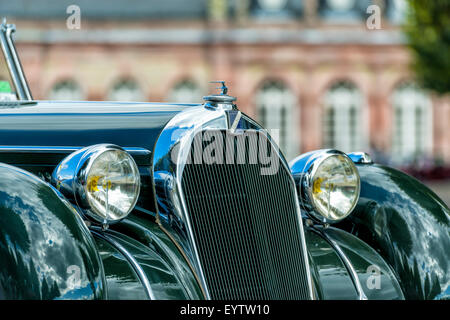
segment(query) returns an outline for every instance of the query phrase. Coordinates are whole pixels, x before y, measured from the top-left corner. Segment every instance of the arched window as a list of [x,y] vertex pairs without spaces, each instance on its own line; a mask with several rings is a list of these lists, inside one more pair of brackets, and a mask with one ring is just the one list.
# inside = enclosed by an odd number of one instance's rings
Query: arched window
[[342,81],[337,83],[331,87],[325,95],[324,112],[324,134],[324,148],[334,148],[345,152],[360,151],[365,147],[365,132],[363,131],[364,125],[362,114],[362,97],[358,89],[352,84],[346,81]]
[[171,91],[168,98],[169,102],[182,103],[200,103],[202,100],[202,96],[201,91],[198,87],[193,81],[189,80],[183,80],[175,85]]
[[83,99],[82,91],[79,85],[75,81],[70,79],[66,79],[55,84],[52,88],[49,94],[49,100],[72,100],[74,101]]
[[394,161],[400,161],[411,160],[417,157],[420,157],[432,151],[432,108],[430,99],[418,86],[412,83],[404,83],[395,89],[392,99],[393,109],[393,129],[392,152],[392,157]]
[[285,157],[289,160],[298,155],[300,138],[299,140],[297,127],[299,123],[299,115],[296,104],[295,97],[289,89],[281,81],[267,81],[262,86],[256,96],[257,114],[258,119],[262,126],[268,129],[274,130],[278,130],[279,146]]
[[143,101],[144,97],[138,85],[134,80],[130,79],[122,79],[117,81],[111,89],[108,95],[108,100],[113,101]]

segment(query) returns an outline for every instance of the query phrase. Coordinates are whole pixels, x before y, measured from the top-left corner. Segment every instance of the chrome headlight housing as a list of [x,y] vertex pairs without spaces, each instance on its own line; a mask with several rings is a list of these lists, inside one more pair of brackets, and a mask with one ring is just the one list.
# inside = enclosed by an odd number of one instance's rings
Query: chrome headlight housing
[[[349,215],[355,207],[358,201],[360,192],[360,179],[358,171],[354,163],[345,153],[335,150],[322,150],[305,155],[307,156],[295,159],[291,165],[291,169],[297,182],[300,202],[303,208],[312,219],[322,223],[334,223],[343,219]],[[303,168],[300,172],[296,172],[300,164]]]
[[106,225],[120,221],[128,215],[136,204],[140,190],[140,177],[138,168],[133,158],[125,150],[118,146],[109,144],[100,144],[85,148],[73,153],[67,157],[57,166],[52,175],[52,184],[68,198],[75,201],[78,206],[82,209],[84,214],[96,222]]

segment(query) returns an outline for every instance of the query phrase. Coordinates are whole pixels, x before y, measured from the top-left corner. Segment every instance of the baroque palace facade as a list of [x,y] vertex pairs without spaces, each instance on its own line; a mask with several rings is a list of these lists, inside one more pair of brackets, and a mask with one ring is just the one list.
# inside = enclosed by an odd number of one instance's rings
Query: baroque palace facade
[[[433,159],[450,163],[450,99],[436,96],[419,88],[410,69],[411,57],[400,29],[407,8],[402,0],[363,1],[359,0],[208,0],[57,1],[0,0],[1,14],[17,25],[17,46],[35,99],[120,100],[190,102],[201,102],[203,95],[214,90],[211,80],[226,80],[231,95],[237,96],[239,108],[270,128],[279,129],[279,143],[289,159],[302,152],[331,146],[346,151],[368,151],[379,160],[399,164],[420,160]],[[367,7],[376,4],[381,12],[381,29],[370,29],[367,25]],[[71,29],[67,21],[72,12],[66,10],[73,3],[80,8],[80,28]]]

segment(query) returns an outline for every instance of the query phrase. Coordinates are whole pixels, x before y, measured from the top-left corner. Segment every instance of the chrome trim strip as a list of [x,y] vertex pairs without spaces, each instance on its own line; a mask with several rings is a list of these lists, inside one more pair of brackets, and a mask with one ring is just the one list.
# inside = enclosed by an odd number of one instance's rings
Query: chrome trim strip
[[[79,150],[86,147],[83,146],[77,147],[51,146],[31,146],[9,145],[7,146],[0,146],[0,153],[5,152],[24,152],[22,153],[30,152],[53,153],[51,152],[62,153],[71,153]],[[152,153],[148,149],[137,147],[123,147],[124,150],[131,154],[149,155]]]
[[95,236],[106,241],[120,252],[127,260],[131,265],[133,269],[136,273],[140,281],[144,288],[144,290],[149,300],[156,300],[155,296],[152,289],[147,277],[145,273],[139,264],[133,256],[119,243],[114,239],[112,235],[109,235],[104,232],[101,232],[100,229],[94,227],[90,229],[91,233]]
[[321,228],[313,227],[310,229],[314,230],[334,248],[338,254],[345,266],[351,278],[356,290],[358,294],[358,299],[361,300],[368,300],[368,299],[364,292],[360,282],[356,271],[350,261],[341,248],[333,239],[331,239]]
[[[306,243],[304,230],[303,225],[303,219],[301,215],[301,212],[299,204],[298,197],[296,197],[296,200],[297,214],[299,222],[301,239],[303,250],[304,259],[306,266],[305,265],[308,280],[309,282],[309,291],[311,299],[312,300],[316,300],[314,294],[312,277],[310,268],[309,259],[307,253],[307,247]],[[291,174],[291,178],[294,188],[294,192],[295,190],[295,182]]]
[[57,147],[35,146],[0,146],[0,152],[49,152],[47,153],[56,152],[74,152],[79,150],[83,147],[77,148],[79,147]]

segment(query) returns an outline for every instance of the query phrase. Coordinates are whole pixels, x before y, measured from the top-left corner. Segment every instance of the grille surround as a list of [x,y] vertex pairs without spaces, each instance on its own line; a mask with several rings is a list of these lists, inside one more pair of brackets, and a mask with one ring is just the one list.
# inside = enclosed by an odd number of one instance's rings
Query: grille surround
[[[250,163],[251,155],[246,155],[244,163],[238,163],[235,149],[234,156],[229,163],[198,164],[193,161],[185,165],[181,180],[181,190],[187,209],[194,239],[207,286],[212,299],[242,299],[246,300],[287,299],[310,299],[307,265],[303,254],[305,249],[301,241],[302,236],[301,219],[298,214],[297,200],[294,183],[289,171],[280,164],[276,173],[265,175],[261,173],[264,166],[260,162]],[[244,151],[261,153],[261,145],[252,146],[247,139]],[[217,131],[202,131],[195,136],[203,135],[210,136],[203,140],[211,141],[212,136],[218,137]],[[267,138],[263,141],[272,154],[279,154]],[[195,158],[195,141],[191,146],[191,159]],[[226,159],[227,148],[223,142],[223,156],[218,158]],[[222,130],[223,141],[230,136],[229,132]],[[201,152],[208,147],[203,142]],[[237,139],[238,135],[231,134],[231,139]]]
[[266,131],[258,124],[246,115],[235,109],[224,105],[213,108],[206,104],[190,107],[179,113],[168,122],[158,138],[153,151],[151,168],[155,205],[157,209],[156,214],[156,221],[177,246],[188,262],[203,292],[206,299],[214,298],[207,283],[204,270],[205,266],[200,262],[199,248],[195,240],[189,212],[182,186],[182,177],[189,160],[191,149],[195,136],[200,132],[206,130],[227,130],[231,127],[231,131],[256,130],[264,133],[267,138],[267,142],[274,146],[280,167],[291,181],[289,187],[297,209],[290,214],[298,214],[298,227],[304,260],[307,280],[304,284],[310,290],[307,299],[314,299],[313,285],[310,270],[300,209],[295,189],[295,184],[288,165],[284,157]]

